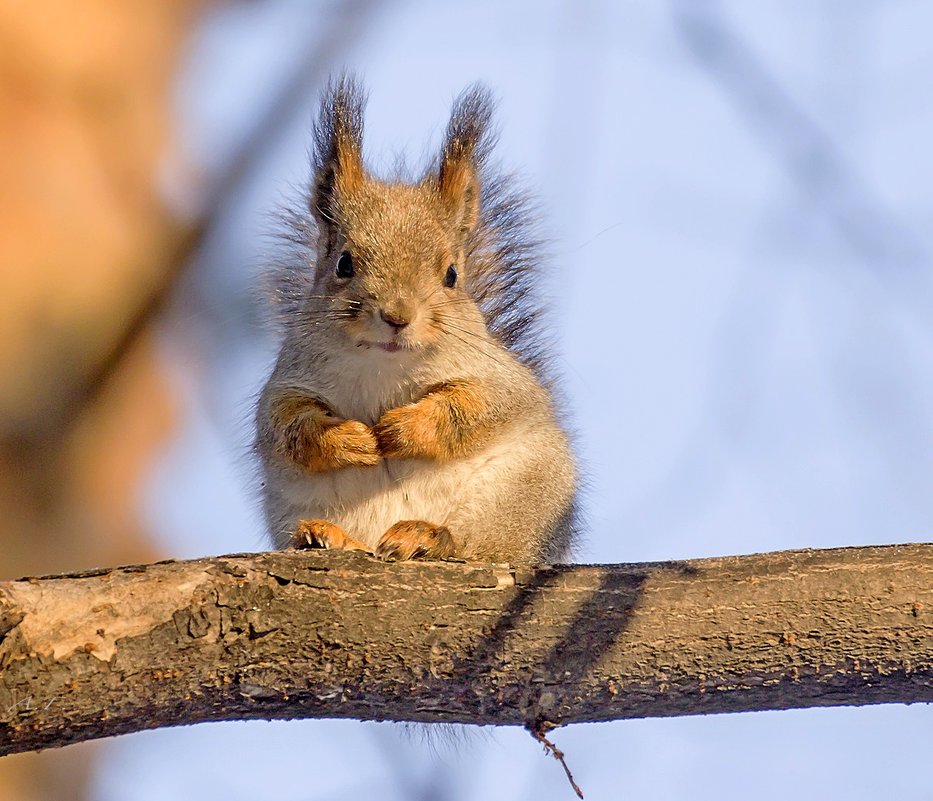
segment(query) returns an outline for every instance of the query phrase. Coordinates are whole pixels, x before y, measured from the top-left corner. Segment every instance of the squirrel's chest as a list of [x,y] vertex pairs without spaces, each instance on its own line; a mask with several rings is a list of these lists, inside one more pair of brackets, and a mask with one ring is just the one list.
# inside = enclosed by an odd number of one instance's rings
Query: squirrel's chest
[[425,380],[420,371],[403,364],[383,363],[372,365],[361,359],[359,363],[351,364],[329,376],[325,399],[337,415],[346,419],[358,420],[369,425],[374,425],[385,411],[417,400],[423,393]]

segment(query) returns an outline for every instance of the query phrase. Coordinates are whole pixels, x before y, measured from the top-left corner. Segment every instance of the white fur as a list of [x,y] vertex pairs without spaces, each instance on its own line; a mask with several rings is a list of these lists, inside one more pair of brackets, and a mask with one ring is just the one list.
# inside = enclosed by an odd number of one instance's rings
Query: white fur
[[[273,528],[283,541],[301,519],[326,519],[338,525],[368,546],[375,547],[383,533],[400,520],[424,520],[440,525],[450,525],[458,510],[476,503],[484,494],[484,487],[494,488],[499,472],[494,467],[514,462],[519,439],[527,440],[527,434],[517,422],[480,452],[448,463],[416,459],[384,459],[374,467],[353,467],[313,474],[290,469],[280,471],[267,490],[273,490],[267,508]],[[448,351],[441,366],[422,352],[401,351],[392,354],[375,347],[364,347],[348,344],[339,359],[318,369],[313,394],[324,395],[340,416],[373,425],[386,410],[412,402],[430,385],[458,367],[456,350]],[[463,366],[476,364],[473,358]]]
[[297,475],[281,486],[282,498],[290,512],[290,519],[282,522],[291,530],[300,519],[329,519],[373,549],[385,531],[400,520],[422,520],[456,528],[456,518],[465,511],[464,506],[480,503],[496,487],[499,465],[506,467],[513,462],[521,432],[510,431],[479,453],[444,464],[422,460],[384,460],[375,467],[351,468],[314,475]]

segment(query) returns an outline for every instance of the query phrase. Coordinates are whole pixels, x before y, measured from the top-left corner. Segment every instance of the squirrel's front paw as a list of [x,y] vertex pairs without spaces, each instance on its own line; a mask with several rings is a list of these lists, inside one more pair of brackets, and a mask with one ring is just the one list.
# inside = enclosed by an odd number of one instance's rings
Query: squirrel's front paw
[[294,391],[284,390],[272,394],[264,424],[260,432],[260,439],[270,443],[273,450],[292,463],[312,472],[322,472],[350,466],[372,466],[378,464],[381,459],[376,439],[371,429],[361,421],[338,418],[323,401]]
[[405,560],[414,558],[441,559],[454,557],[455,547],[449,529],[423,521],[400,521],[392,526],[382,537],[376,547],[376,555],[382,559]]
[[383,414],[372,430],[378,443],[379,449],[383,456],[401,458],[427,458],[440,456],[442,452],[438,436],[438,427],[433,400],[429,397],[415,403],[391,409]]
[[372,466],[377,464],[381,458],[377,441],[372,430],[362,422],[351,420],[346,420],[324,429],[321,436],[321,453],[335,466]]

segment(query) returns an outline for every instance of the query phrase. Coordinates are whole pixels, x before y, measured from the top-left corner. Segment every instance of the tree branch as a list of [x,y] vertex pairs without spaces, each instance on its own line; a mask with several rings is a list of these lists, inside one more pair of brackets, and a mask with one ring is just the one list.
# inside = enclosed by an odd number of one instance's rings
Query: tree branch
[[604,566],[518,567],[454,563],[383,563],[360,554],[335,552],[276,552],[110,569],[72,575],[0,582],[0,753],[32,750],[144,729],[210,720],[329,717],[526,725],[539,733],[570,722],[752,710],[933,700],[933,544],[776,553],[678,562]]

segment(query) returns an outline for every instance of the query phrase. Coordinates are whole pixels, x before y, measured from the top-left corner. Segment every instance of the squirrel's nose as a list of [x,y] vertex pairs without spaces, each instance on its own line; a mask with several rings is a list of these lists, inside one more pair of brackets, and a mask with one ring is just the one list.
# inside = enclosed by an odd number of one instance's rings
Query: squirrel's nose
[[405,312],[397,310],[388,311],[381,308],[380,313],[382,320],[398,331],[408,325],[411,321],[410,315]]

